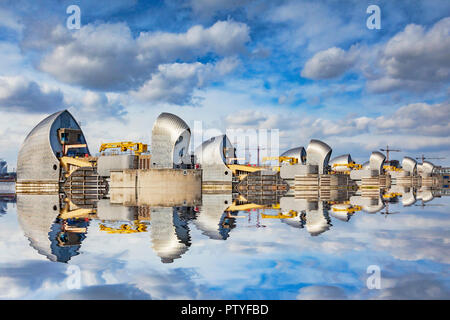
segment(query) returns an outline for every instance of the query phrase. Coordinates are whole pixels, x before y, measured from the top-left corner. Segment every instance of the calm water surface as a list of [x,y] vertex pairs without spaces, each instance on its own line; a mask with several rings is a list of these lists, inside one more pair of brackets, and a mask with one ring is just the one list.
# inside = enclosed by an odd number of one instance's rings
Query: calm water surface
[[[223,213],[201,218],[195,208],[162,208],[151,211],[151,220],[143,222],[138,233],[107,233],[125,224],[135,229],[133,222],[103,222],[99,220],[76,220],[71,227],[88,228],[74,239],[61,239],[72,245],[61,246],[56,239],[60,236],[61,222],[50,220],[50,231],[44,234],[46,216],[40,203],[32,204],[35,216],[22,219],[14,202],[0,202],[0,299],[15,299],[431,299],[450,299],[449,263],[450,197],[442,197],[421,205],[420,201],[407,208],[396,202],[389,205],[389,215],[385,214],[386,210],[373,214],[357,211],[347,222],[331,216],[324,217],[324,232],[313,236],[297,217],[290,219],[263,218],[262,214],[278,214],[276,210],[244,211],[229,219]],[[366,283],[371,274],[366,271],[372,265],[379,266],[381,273],[381,289],[369,289]]]

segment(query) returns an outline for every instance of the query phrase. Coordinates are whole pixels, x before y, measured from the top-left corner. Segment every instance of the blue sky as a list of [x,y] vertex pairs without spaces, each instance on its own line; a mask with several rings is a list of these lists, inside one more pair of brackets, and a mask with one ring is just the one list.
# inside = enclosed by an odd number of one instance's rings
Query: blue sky
[[[402,149],[404,155],[447,156],[446,164],[450,155],[449,93],[450,88],[450,3],[446,1],[235,1],[216,0],[166,1],[73,1],[3,1],[0,5],[0,154],[14,168],[18,149],[27,134],[44,116],[67,107],[81,123],[92,151],[105,141],[134,140],[150,142],[151,124],[161,112],[174,112],[193,126],[195,120],[203,120],[203,128],[225,132],[228,127],[280,129],[280,150],[307,144],[311,138],[321,139],[334,148],[333,155],[350,152],[358,161],[365,161],[372,151],[388,144]],[[81,11],[81,29],[69,30],[66,26],[67,6],[77,4]],[[366,8],[374,3],[381,9],[381,29],[368,29]]]

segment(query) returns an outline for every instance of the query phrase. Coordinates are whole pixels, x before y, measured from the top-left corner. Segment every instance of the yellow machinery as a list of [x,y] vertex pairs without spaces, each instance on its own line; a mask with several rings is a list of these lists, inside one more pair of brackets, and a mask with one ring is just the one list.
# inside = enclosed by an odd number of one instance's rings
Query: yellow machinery
[[111,149],[120,148],[120,151],[123,152],[130,150],[134,151],[135,156],[136,155],[140,155],[148,151],[148,145],[146,144],[141,143],[137,142],[138,143],[132,142],[117,142],[113,143],[103,143],[100,148],[99,152],[103,152],[107,149]]
[[337,208],[333,207],[332,210],[334,212],[346,212],[350,214],[352,214],[358,211],[361,211],[362,209],[362,207],[357,205],[353,206],[351,206],[347,208]]
[[[260,209],[280,209],[280,206],[278,202],[278,204],[268,205],[261,205],[253,203],[236,204],[236,202],[233,202],[225,211],[229,212],[232,211],[242,211]],[[262,219],[263,218],[282,219],[288,219],[296,217],[298,215],[297,211],[291,210],[288,213],[284,214],[280,212],[276,215],[265,214],[261,214]],[[239,200],[243,201],[244,200],[246,199],[241,196],[240,196]]]
[[254,209],[260,209],[271,208],[265,205],[260,205],[252,203],[241,204],[237,204],[234,202],[224,211],[242,211]]
[[403,169],[395,167],[396,166],[384,165],[383,168],[384,170],[389,171],[403,171]]
[[391,193],[387,193],[383,194],[383,198],[385,199],[389,199],[402,196],[402,193],[392,192]]
[[236,176],[241,180],[242,180],[250,173],[260,171],[264,169],[263,167],[252,166],[248,165],[233,164],[229,164],[228,167],[232,172],[234,176]]
[[349,168],[354,170],[358,170],[362,169],[362,165],[360,164],[355,163],[351,162],[353,163],[341,164],[334,164],[333,163],[332,168],[338,167],[342,167],[341,166]]
[[[351,169],[352,170],[361,170],[363,165],[352,162],[351,163],[347,163],[341,164],[337,163],[333,164],[330,173],[333,174],[339,174],[337,173],[350,174]],[[348,170],[342,171],[336,171],[337,166],[338,167],[344,167],[348,168]]]
[[110,234],[126,234],[135,233],[146,232],[147,230],[147,225],[137,220],[133,222],[133,226],[132,226],[128,224],[122,224],[119,228],[107,227],[106,225],[102,224],[99,225],[100,231],[104,231]]
[[298,163],[298,159],[294,157],[278,156],[280,157],[263,157],[262,161],[264,162],[274,160],[278,161],[279,165],[278,166],[273,168],[274,170],[279,171],[282,162],[286,162],[292,165],[296,164]]
[[87,159],[83,158],[77,158],[64,156],[60,158],[60,162],[61,166],[65,171],[65,176],[66,178],[70,176],[76,169],[83,167],[95,167],[96,163],[95,161],[91,161]]
[[263,157],[262,161],[264,162],[272,160],[276,160],[277,161],[281,164],[283,162],[287,162],[292,165],[298,163],[298,159],[294,157],[291,157],[281,156],[279,157]]
[[63,208],[60,212],[59,218],[64,219],[62,220],[77,218],[91,218],[93,214],[94,216],[96,213],[96,209],[92,208],[80,208],[73,203],[70,199],[66,198],[65,200],[65,204]]
[[291,210],[286,214],[281,213],[283,212],[279,212],[277,215],[261,214],[261,217],[265,219],[269,218],[276,219],[288,219],[295,218],[298,214],[298,212],[293,210]]

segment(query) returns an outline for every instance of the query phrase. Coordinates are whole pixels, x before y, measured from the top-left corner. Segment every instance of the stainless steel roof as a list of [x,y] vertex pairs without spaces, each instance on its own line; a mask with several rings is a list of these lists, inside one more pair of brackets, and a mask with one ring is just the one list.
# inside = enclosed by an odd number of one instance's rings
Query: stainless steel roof
[[417,161],[412,158],[408,157],[404,157],[402,161],[402,169],[408,172],[412,175],[416,172],[417,168]]
[[[65,110],[54,113],[43,120],[31,130],[25,139],[18,153],[17,172],[17,181],[44,181],[55,182],[59,181],[59,161],[55,154],[62,151],[62,147],[57,136],[57,129],[62,128],[81,129],[76,121],[68,111]],[[82,141],[86,142],[83,134]],[[85,152],[89,154],[88,147]]]
[[197,158],[197,162],[203,166],[209,166],[226,165],[227,158],[235,157],[234,149],[230,141],[226,135],[221,135],[219,136],[213,137],[208,140],[204,141],[200,146],[196,148],[195,153]]
[[188,154],[191,134],[190,128],[182,119],[175,115],[170,113],[161,113],[156,120],[152,129],[152,160],[151,158],[152,166],[157,167],[171,168],[177,164],[181,164],[183,157]]
[[370,164],[370,169],[372,170],[376,170],[380,175],[383,171],[383,167],[386,157],[384,154],[378,151],[374,151],[371,155],[369,160]]
[[[346,171],[351,169],[346,166],[343,166],[347,164],[353,163],[353,161],[350,155],[351,154],[345,154],[336,157],[331,160],[330,160],[329,164],[335,172],[336,171]],[[333,166],[334,164],[334,168]]]
[[320,174],[324,173],[328,164],[332,151],[331,147],[324,142],[319,140],[312,139],[309,144],[306,151],[307,155],[306,164],[314,165],[318,165]]
[[297,158],[299,163],[303,163],[304,164],[306,160],[306,151],[304,147],[302,146],[294,148],[288,150],[281,154],[281,156],[286,157],[292,157]]

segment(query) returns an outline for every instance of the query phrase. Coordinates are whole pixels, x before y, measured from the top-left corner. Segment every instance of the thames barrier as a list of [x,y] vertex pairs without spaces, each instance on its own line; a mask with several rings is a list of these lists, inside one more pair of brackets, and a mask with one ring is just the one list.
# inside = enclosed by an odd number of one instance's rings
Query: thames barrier
[[[161,113],[153,125],[151,136],[151,151],[145,143],[125,141],[102,144],[97,156],[92,155],[82,130],[76,119],[65,109],[50,115],[34,127],[24,141],[18,154],[16,190],[19,221],[32,246],[50,260],[66,262],[77,253],[87,231],[88,220],[100,220],[100,230],[107,233],[133,233],[150,231],[152,247],[164,263],[170,263],[182,256],[190,246],[188,221],[192,220],[197,229],[210,239],[223,240],[228,239],[239,211],[266,209],[277,210],[277,215],[262,213],[261,219],[279,219],[293,228],[305,228],[313,237],[329,230],[331,217],[345,222],[358,211],[373,213],[383,210],[389,213],[389,202],[400,199],[403,206],[412,206],[416,201],[429,202],[434,198],[449,195],[448,169],[436,166],[426,160],[420,163],[410,157],[404,157],[402,161],[388,160],[382,152],[374,151],[367,162],[358,165],[348,153],[331,158],[332,148],[323,141],[312,139],[306,147],[300,146],[282,152],[279,156],[263,158],[263,162],[275,161],[276,165],[239,164],[235,148],[227,135],[219,135],[202,142],[193,153],[189,153],[191,130],[184,120],[173,114]],[[35,215],[36,205],[43,213]],[[119,226],[114,225],[126,221]]]

